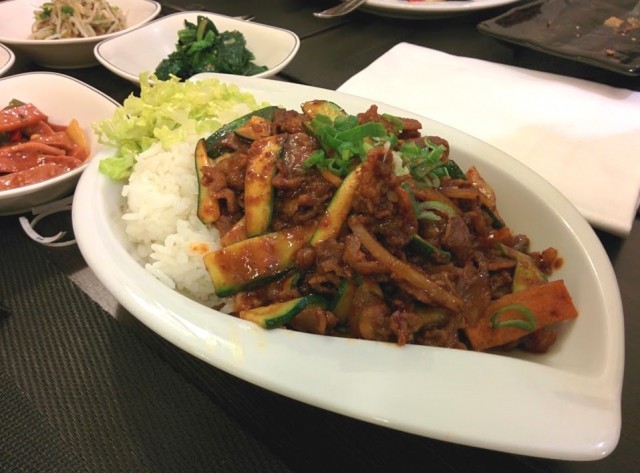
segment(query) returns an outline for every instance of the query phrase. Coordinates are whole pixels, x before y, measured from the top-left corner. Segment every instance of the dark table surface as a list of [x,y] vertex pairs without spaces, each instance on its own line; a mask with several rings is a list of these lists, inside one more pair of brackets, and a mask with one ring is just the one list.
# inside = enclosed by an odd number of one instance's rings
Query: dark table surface
[[[106,471],[221,471],[306,471],[563,472],[640,472],[640,351],[639,293],[640,225],[637,215],[630,236],[623,238],[598,231],[618,278],[625,315],[625,373],[622,397],[622,429],[618,447],[603,460],[588,462],[560,461],[500,453],[428,439],[365,423],[294,401],[239,380],[179,350],[146,329],[112,299],[92,276],[76,247],[53,249],[37,245],[24,235],[15,217],[0,217],[0,471]],[[182,9],[201,9],[228,15],[254,14],[255,21],[289,29],[301,36],[301,51],[279,77],[284,80],[334,89],[399,42],[404,41],[459,55],[560,74],[639,91],[640,78],[630,77],[506,44],[479,33],[475,25],[509,9],[501,7],[449,18],[392,19],[361,11],[337,20],[316,20],[311,12],[330,6],[333,1],[311,0],[205,0],[198,3],[176,0],[163,6],[163,15]],[[98,66],[62,72],[95,86],[121,103],[137,87]],[[43,69],[19,56],[8,75]],[[69,225],[70,216],[58,215],[55,225]]]

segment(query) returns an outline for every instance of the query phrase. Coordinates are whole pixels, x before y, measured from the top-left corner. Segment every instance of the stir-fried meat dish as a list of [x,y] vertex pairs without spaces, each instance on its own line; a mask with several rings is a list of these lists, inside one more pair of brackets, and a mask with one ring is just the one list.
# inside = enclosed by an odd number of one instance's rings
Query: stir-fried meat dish
[[35,105],[14,100],[0,112],[0,190],[12,189],[43,181],[62,174],[83,164],[89,156],[89,149],[86,136],[76,120],[72,120],[68,126],[51,123],[46,115]]
[[473,166],[464,173],[449,156],[449,144],[444,138],[422,135],[419,121],[381,114],[375,106],[353,117],[334,103],[320,100],[303,103],[301,112],[269,107],[240,118],[197,144],[196,159],[200,188],[198,217],[221,232],[221,248],[204,256],[217,296],[233,296],[233,314],[268,328],[283,327],[305,332],[391,342],[477,350],[518,348],[543,353],[556,341],[551,325],[578,315],[563,281],[548,281],[548,277],[562,262],[555,248],[532,252],[527,236],[513,233],[500,216],[494,191]]

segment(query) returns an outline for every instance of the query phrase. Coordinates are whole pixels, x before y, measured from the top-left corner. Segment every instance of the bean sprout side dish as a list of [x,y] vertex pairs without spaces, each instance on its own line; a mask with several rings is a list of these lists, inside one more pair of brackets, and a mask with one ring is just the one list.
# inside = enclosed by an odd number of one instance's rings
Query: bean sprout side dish
[[93,37],[120,31],[127,27],[125,15],[119,7],[110,5],[106,0],[53,0],[45,3],[34,12],[35,20],[33,24],[30,39],[48,40]]

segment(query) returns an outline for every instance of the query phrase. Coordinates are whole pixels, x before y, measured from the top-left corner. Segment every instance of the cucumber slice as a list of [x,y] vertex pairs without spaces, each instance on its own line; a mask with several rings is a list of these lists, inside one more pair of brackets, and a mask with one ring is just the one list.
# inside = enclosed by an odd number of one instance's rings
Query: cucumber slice
[[338,289],[338,293],[332,302],[331,309],[334,314],[337,318],[340,325],[346,323],[353,304],[353,298],[358,286],[354,281],[347,279],[343,279]]
[[529,255],[525,254],[503,244],[498,244],[502,253],[510,258],[515,259],[516,265],[514,272],[512,284],[512,292],[516,292],[524,290],[534,285],[542,284],[548,282],[546,275],[537,267],[533,259]]
[[307,131],[312,134],[316,131],[312,122],[317,117],[321,115],[328,118],[333,123],[337,119],[335,118],[347,116],[345,111],[335,103],[325,100],[314,100],[303,103],[301,106],[302,111],[309,119],[309,121],[305,121],[304,125]]
[[317,306],[326,309],[327,303],[323,297],[316,295],[308,295],[288,301],[276,303],[266,306],[246,310],[239,313],[239,318],[253,322],[266,329],[270,329],[282,326],[289,322],[304,309],[310,306]]
[[451,258],[451,253],[436,247],[428,242],[415,233],[411,238],[409,243],[413,249],[422,255],[427,257],[433,262],[441,264],[446,264],[450,262]]
[[235,223],[228,232],[223,235],[220,239],[221,246],[225,247],[230,245],[247,239],[246,229],[244,217],[243,217]]
[[245,173],[244,205],[245,211],[245,223],[247,236],[251,237],[263,234],[267,231],[271,223],[274,204],[274,193],[272,182],[276,172],[276,162],[283,148],[284,135],[274,135],[253,142],[251,150],[254,154],[250,155]]
[[449,160],[442,166],[446,169],[449,176],[454,179],[462,179],[462,180],[466,179],[466,175],[454,160]]
[[336,237],[344,224],[351,209],[353,198],[360,182],[361,167],[359,166],[347,175],[333,196],[310,241],[310,245],[314,246],[322,241]]
[[419,304],[414,308],[414,313],[419,316],[422,322],[422,327],[431,328],[435,327],[440,326],[445,322],[450,315],[450,313],[447,309],[440,307],[432,307]]
[[204,262],[214,285],[216,295],[226,297],[242,290],[248,289],[273,278],[294,266],[296,252],[308,242],[312,229],[302,228],[287,230],[265,234],[235,243],[205,255]]
[[334,103],[326,100],[315,100],[306,102],[301,105],[302,112],[311,119],[316,118],[319,114],[330,118],[333,122],[338,117],[347,115],[345,111],[341,107]]
[[271,128],[272,121],[270,119],[257,115],[252,115],[246,123],[235,129],[235,134],[246,140],[253,141],[272,135]]
[[244,125],[250,120],[252,116],[257,116],[272,120],[275,111],[282,108],[275,106],[269,106],[249,113],[223,126],[206,138],[206,150],[210,158],[214,159],[225,151],[225,147],[222,142],[223,139],[226,134],[235,130]]
[[220,156],[215,160],[211,159],[206,152],[206,144],[204,139],[200,139],[196,145],[195,154],[195,161],[196,175],[198,182],[197,215],[202,223],[209,225],[217,221],[220,216],[220,205],[218,199],[212,199],[209,195],[207,186],[202,184],[203,176],[203,167],[213,166],[218,162],[224,158],[224,155]]
[[504,223],[498,215],[491,209],[486,205],[482,204],[484,205],[481,205],[482,210],[491,218],[492,224],[492,228],[496,229],[500,229],[506,226],[505,225]]

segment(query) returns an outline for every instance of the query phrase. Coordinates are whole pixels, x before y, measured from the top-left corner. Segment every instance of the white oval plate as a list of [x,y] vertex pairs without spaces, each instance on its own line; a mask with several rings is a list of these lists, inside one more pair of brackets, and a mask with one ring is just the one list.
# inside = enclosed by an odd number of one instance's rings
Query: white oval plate
[[[318,336],[284,330],[266,331],[251,323],[217,312],[174,292],[146,272],[130,253],[121,222],[121,185],[98,173],[98,160],[93,161],[79,183],[72,211],[76,238],[87,263],[118,301],[152,330],[184,350],[229,373],[270,390],[316,406],[387,427],[447,441],[513,453],[570,460],[594,460],[608,455],[617,445],[621,423],[620,402],[624,355],[623,316],[618,286],[609,259],[591,227],[559,192],[522,164],[489,145],[452,128],[395,108],[379,104],[381,111],[422,120],[424,131],[447,138],[452,146],[451,157],[465,168],[473,163],[496,190],[501,214],[515,231],[529,235],[534,248],[556,247],[566,262],[555,277],[564,279],[581,314],[578,319],[563,326],[558,341],[547,355],[500,355],[416,346],[399,347],[393,344]],[[336,102],[352,113],[366,110],[372,102],[332,91],[270,80],[210,74],[201,74],[239,85],[258,99],[296,109],[306,100],[323,98]]]
[[93,53],[95,45],[103,39],[117,35],[135,28],[155,18],[160,12],[161,8],[158,2],[151,0],[110,0],[111,4],[119,7],[125,12],[127,21],[127,29],[106,35],[84,38],[75,38],[52,40],[43,40],[29,39],[34,18],[34,12],[47,0],[8,0],[0,3],[0,19],[0,43],[12,46],[17,54],[23,54],[29,57],[39,65],[52,68],[63,69],[81,68],[95,65],[97,61]]
[[385,16],[408,18],[436,16],[449,16],[467,13],[515,3],[520,0],[477,0],[409,2],[408,0],[367,0],[362,9]]
[[252,77],[268,77],[277,74],[293,59],[299,49],[300,41],[296,34],[287,30],[202,11],[190,11],[172,14],[154,21],[140,28],[104,41],[96,45],[94,53],[98,61],[113,73],[138,84],[140,72],[154,72],[159,63],[173,51],[178,38],[177,32],[184,27],[184,20],[197,23],[197,16],[204,16],[213,21],[219,31],[240,31],[246,39],[247,47],[255,55],[255,64],[268,66],[267,70]]
[[15,56],[13,52],[8,48],[1,44],[0,45],[0,76],[4,75],[11,67],[15,61]]
[[33,72],[10,76],[0,79],[0,106],[5,106],[13,98],[32,103],[48,116],[52,123],[67,125],[73,118],[77,119],[88,139],[91,151],[90,158],[82,165],[68,172],[45,181],[17,188],[0,191],[0,215],[9,215],[21,213],[66,195],[74,189],[82,172],[87,168],[88,164],[99,148],[97,137],[91,127],[93,122],[111,117],[119,104],[100,91],[70,76],[51,72]]

